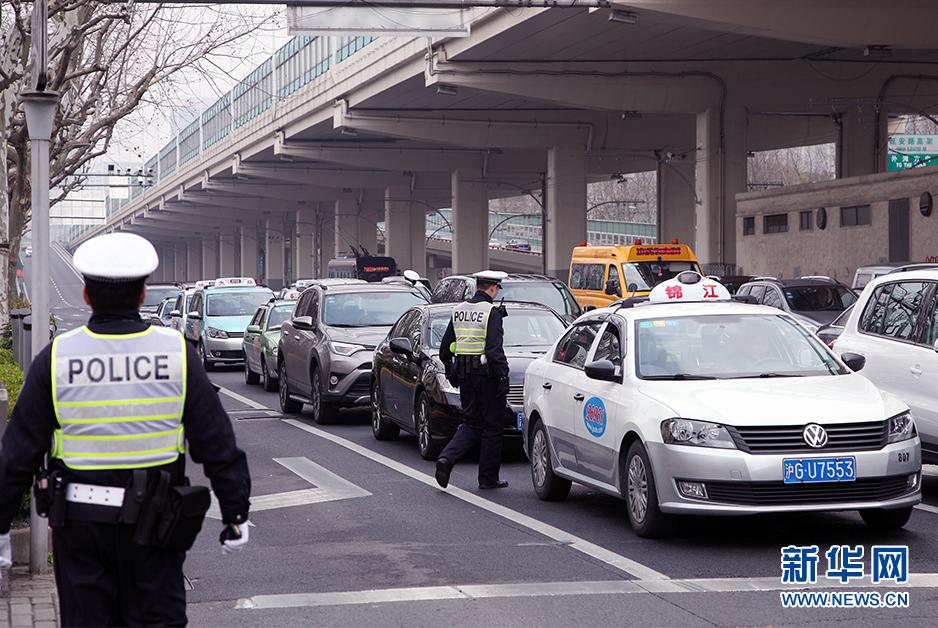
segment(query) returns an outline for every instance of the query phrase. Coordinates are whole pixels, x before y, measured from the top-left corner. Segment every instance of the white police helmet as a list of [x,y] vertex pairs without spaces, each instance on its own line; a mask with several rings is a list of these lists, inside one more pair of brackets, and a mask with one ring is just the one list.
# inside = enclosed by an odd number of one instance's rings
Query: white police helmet
[[102,235],[91,239],[79,246],[73,257],[73,266],[87,279],[104,282],[128,282],[143,279],[150,275],[159,265],[159,259],[155,249],[149,241],[138,235],[120,232]]
[[478,281],[480,280],[488,283],[500,285],[503,280],[507,278],[508,274],[502,271],[485,270],[473,274],[472,276]]

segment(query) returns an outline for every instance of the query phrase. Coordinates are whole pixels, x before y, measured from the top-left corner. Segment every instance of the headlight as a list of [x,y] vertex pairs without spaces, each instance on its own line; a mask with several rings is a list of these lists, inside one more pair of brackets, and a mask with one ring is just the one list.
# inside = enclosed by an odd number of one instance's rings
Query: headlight
[[275,345],[272,349],[272,355],[273,357],[277,357],[279,347]]
[[330,348],[333,353],[343,356],[349,356],[359,351],[365,350],[364,346],[356,344],[337,342],[330,342]]
[[225,331],[209,327],[206,331],[207,335],[211,338],[224,339],[228,339],[229,337]]
[[440,386],[444,391],[451,392],[459,392],[459,388],[453,386],[451,382],[446,378],[445,374],[441,373],[437,373],[437,378]]
[[737,448],[725,427],[719,424],[676,418],[662,421],[661,426],[661,433],[663,441],[668,444],[691,445],[730,449]]
[[887,420],[888,436],[887,443],[892,443],[899,442],[910,439],[915,435],[914,423],[910,412],[905,412]]

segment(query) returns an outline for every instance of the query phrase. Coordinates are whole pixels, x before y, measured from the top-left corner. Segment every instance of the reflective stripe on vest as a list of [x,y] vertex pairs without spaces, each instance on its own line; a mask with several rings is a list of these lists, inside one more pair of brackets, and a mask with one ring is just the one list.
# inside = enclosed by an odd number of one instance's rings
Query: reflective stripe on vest
[[178,331],[153,326],[143,332],[124,335],[100,335],[82,327],[57,337],[53,342],[52,353],[53,404],[60,428],[56,430],[53,456],[62,460],[69,468],[87,470],[151,467],[173,462],[185,451],[182,418],[186,389],[186,351],[184,339]]
[[455,355],[483,355],[485,351],[485,342],[489,317],[494,304],[483,301],[476,303],[464,302],[454,307],[452,316],[453,326],[456,338]]

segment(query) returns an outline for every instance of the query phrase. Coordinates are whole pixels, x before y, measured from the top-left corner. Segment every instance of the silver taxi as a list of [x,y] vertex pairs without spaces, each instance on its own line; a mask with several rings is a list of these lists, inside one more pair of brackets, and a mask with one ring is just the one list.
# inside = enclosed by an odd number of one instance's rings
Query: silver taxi
[[921,444],[907,404],[880,390],[858,372],[865,360],[859,355],[845,354],[841,360],[789,315],[770,307],[734,301],[722,285],[689,270],[658,286],[646,297],[627,299],[581,316],[544,356],[534,361],[525,372],[522,432],[530,459],[535,492],[543,500],[563,500],[574,481],[626,500],[630,523],[639,537],[667,536],[679,514],[740,515],[773,512],[858,510],[869,527],[887,529],[903,527],[920,498]]

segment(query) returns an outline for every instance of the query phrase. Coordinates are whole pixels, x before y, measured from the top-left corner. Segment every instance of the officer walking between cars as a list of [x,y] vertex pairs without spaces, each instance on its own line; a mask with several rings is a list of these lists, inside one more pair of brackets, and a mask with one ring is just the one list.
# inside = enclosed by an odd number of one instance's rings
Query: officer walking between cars
[[208,488],[189,486],[185,473],[185,450],[202,465],[218,500],[224,526],[221,537],[223,553],[239,552],[248,541],[250,478],[245,453],[237,447],[231,424],[196,354],[177,331],[145,324],[137,312],[145,296],[145,280],[160,262],[151,243],[134,234],[114,233],[92,239],[78,247],[72,262],[85,279],[84,298],[93,310],[88,325],[61,335],[39,353],[30,368],[2,442],[0,462],[0,565],[11,562],[10,527],[23,495],[36,475],[35,505],[40,513],[47,512],[53,533],[54,568],[63,626],[163,625],[180,626],[187,624],[183,563],[211,501]]
[[456,433],[437,459],[435,478],[440,485],[446,489],[453,466],[475,445],[481,443],[478,475],[479,489],[505,488],[509,482],[499,479],[506,399],[509,388],[509,365],[503,349],[504,332],[502,319],[507,315],[503,307],[496,307],[493,302],[507,273],[496,271],[483,271],[475,274],[477,291],[471,299],[454,307],[452,317],[442,339],[440,354],[450,381],[458,380],[464,418]]

